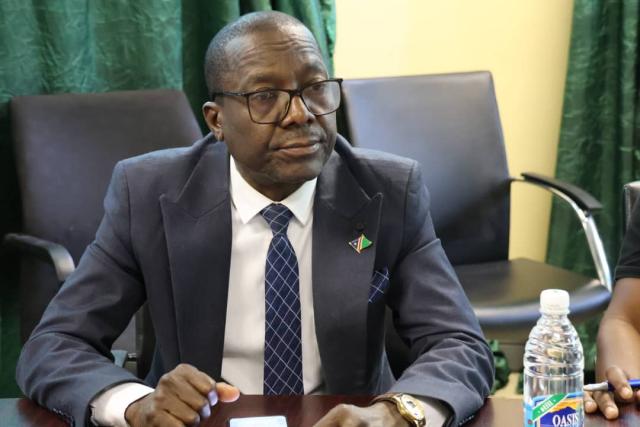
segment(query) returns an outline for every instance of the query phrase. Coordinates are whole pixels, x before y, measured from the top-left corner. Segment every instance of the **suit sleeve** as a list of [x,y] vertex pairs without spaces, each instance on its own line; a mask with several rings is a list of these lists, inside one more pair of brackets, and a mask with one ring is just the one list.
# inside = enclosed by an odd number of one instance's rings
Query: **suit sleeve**
[[457,425],[472,416],[482,405],[491,388],[494,374],[493,357],[480,329],[478,321],[434,230],[429,210],[429,197],[416,163],[411,172],[407,186],[403,233],[403,247],[398,265],[393,273],[388,303],[394,314],[394,323],[399,334],[409,345],[415,361],[397,381],[391,390],[438,399],[447,404],[453,412],[452,424]]
[[112,343],[124,329],[145,298],[144,288],[130,240],[130,214],[126,173],[123,164],[119,163],[116,167],[104,203],[105,212],[94,241],[88,247],[82,257],[77,268],[64,284],[48,306],[40,322],[23,348],[17,365],[16,374],[17,381],[25,395],[77,425],[85,425],[89,418],[89,403],[99,393],[123,382],[142,382],[128,371],[113,364],[110,352]]

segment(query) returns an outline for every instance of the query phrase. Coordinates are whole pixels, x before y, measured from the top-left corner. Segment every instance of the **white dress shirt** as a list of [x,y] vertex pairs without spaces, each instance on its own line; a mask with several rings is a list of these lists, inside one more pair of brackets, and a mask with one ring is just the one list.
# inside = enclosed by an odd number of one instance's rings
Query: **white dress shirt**
[[[239,173],[232,157],[230,163],[230,179],[232,240],[229,285],[221,376],[227,382],[237,387],[244,394],[263,394],[265,321],[265,296],[264,289],[266,256],[272,237],[271,229],[259,212],[265,207],[274,202],[254,189]],[[298,261],[302,332],[303,382],[305,394],[321,393],[325,390],[315,329],[312,287],[312,242],[313,204],[317,178],[304,183],[300,188],[279,203],[285,205],[293,214],[287,231],[287,235],[295,251]],[[123,415],[130,404],[154,390],[149,387],[136,383],[124,383],[102,393],[91,402],[93,422],[98,425],[128,427]],[[441,426],[448,415],[448,409],[441,403],[432,399],[422,399],[431,426]]]
[[[235,386],[244,394],[263,394],[265,330],[265,269],[268,249],[273,236],[271,228],[260,214],[261,210],[274,202],[256,190],[243,179],[231,157],[230,179],[232,238],[229,285],[221,375],[226,381]],[[313,211],[313,203],[317,178],[306,182],[293,193],[280,202],[293,213],[286,233],[298,259],[301,324],[303,379],[304,394],[320,392],[323,384],[319,351],[315,331],[312,286],[312,271],[311,267]]]

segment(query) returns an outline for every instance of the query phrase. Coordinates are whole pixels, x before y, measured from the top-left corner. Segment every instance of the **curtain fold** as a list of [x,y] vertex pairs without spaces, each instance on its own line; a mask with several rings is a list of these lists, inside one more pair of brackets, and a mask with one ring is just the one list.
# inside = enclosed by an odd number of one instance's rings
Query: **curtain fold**
[[[556,177],[586,189],[602,202],[604,209],[595,217],[611,267],[615,265],[622,237],[622,187],[624,183],[640,178],[640,144],[638,140],[640,121],[638,103],[638,41],[639,9],[638,0],[575,0],[568,71],[565,90],[563,113],[556,170]],[[551,217],[547,259],[550,263],[593,276],[595,272],[584,234],[573,213],[561,202],[554,200]],[[578,328],[585,348],[586,364],[588,368],[593,366],[598,319],[594,319]]]
[[[311,29],[331,70],[333,49],[335,41],[335,0],[121,0],[59,0],[53,1],[25,0],[3,0],[0,4],[0,235],[20,229],[19,197],[10,139],[8,103],[12,96],[66,92],[97,92],[154,88],[176,88],[185,91],[197,117],[207,96],[203,75],[203,56],[209,41],[218,30],[242,14],[260,10],[278,10],[297,17]],[[10,267],[16,261],[0,258],[0,397],[18,395],[13,377],[18,349],[16,280]]]
[[[590,192],[603,203],[604,208],[596,218],[611,265],[615,264],[622,236],[622,184],[640,178],[640,145],[638,141],[639,112],[638,107],[638,1],[575,0],[568,73],[566,81],[562,122],[556,171],[557,177],[580,186]],[[590,255],[581,230],[572,213],[554,201],[550,226],[548,258],[549,262],[587,274],[594,274]]]

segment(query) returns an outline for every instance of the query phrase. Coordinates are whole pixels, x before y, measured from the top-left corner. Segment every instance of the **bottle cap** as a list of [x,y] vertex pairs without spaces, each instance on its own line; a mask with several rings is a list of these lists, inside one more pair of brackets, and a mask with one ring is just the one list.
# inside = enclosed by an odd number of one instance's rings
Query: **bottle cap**
[[559,289],[548,289],[541,292],[540,297],[540,312],[547,314],[566,314],[570,313],[569,306],[570,299],[567,291]]

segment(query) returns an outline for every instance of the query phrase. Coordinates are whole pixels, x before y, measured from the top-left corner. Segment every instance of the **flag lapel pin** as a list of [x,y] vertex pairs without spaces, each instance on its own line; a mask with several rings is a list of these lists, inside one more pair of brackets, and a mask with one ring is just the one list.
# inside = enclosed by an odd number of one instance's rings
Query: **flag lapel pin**
[[360,253],[365,249],[369,247],[373,244],[373,242],[366,238],[367,237],[363,234],[362,233],[359,237],[349,242],[349,245],[358,253]]

